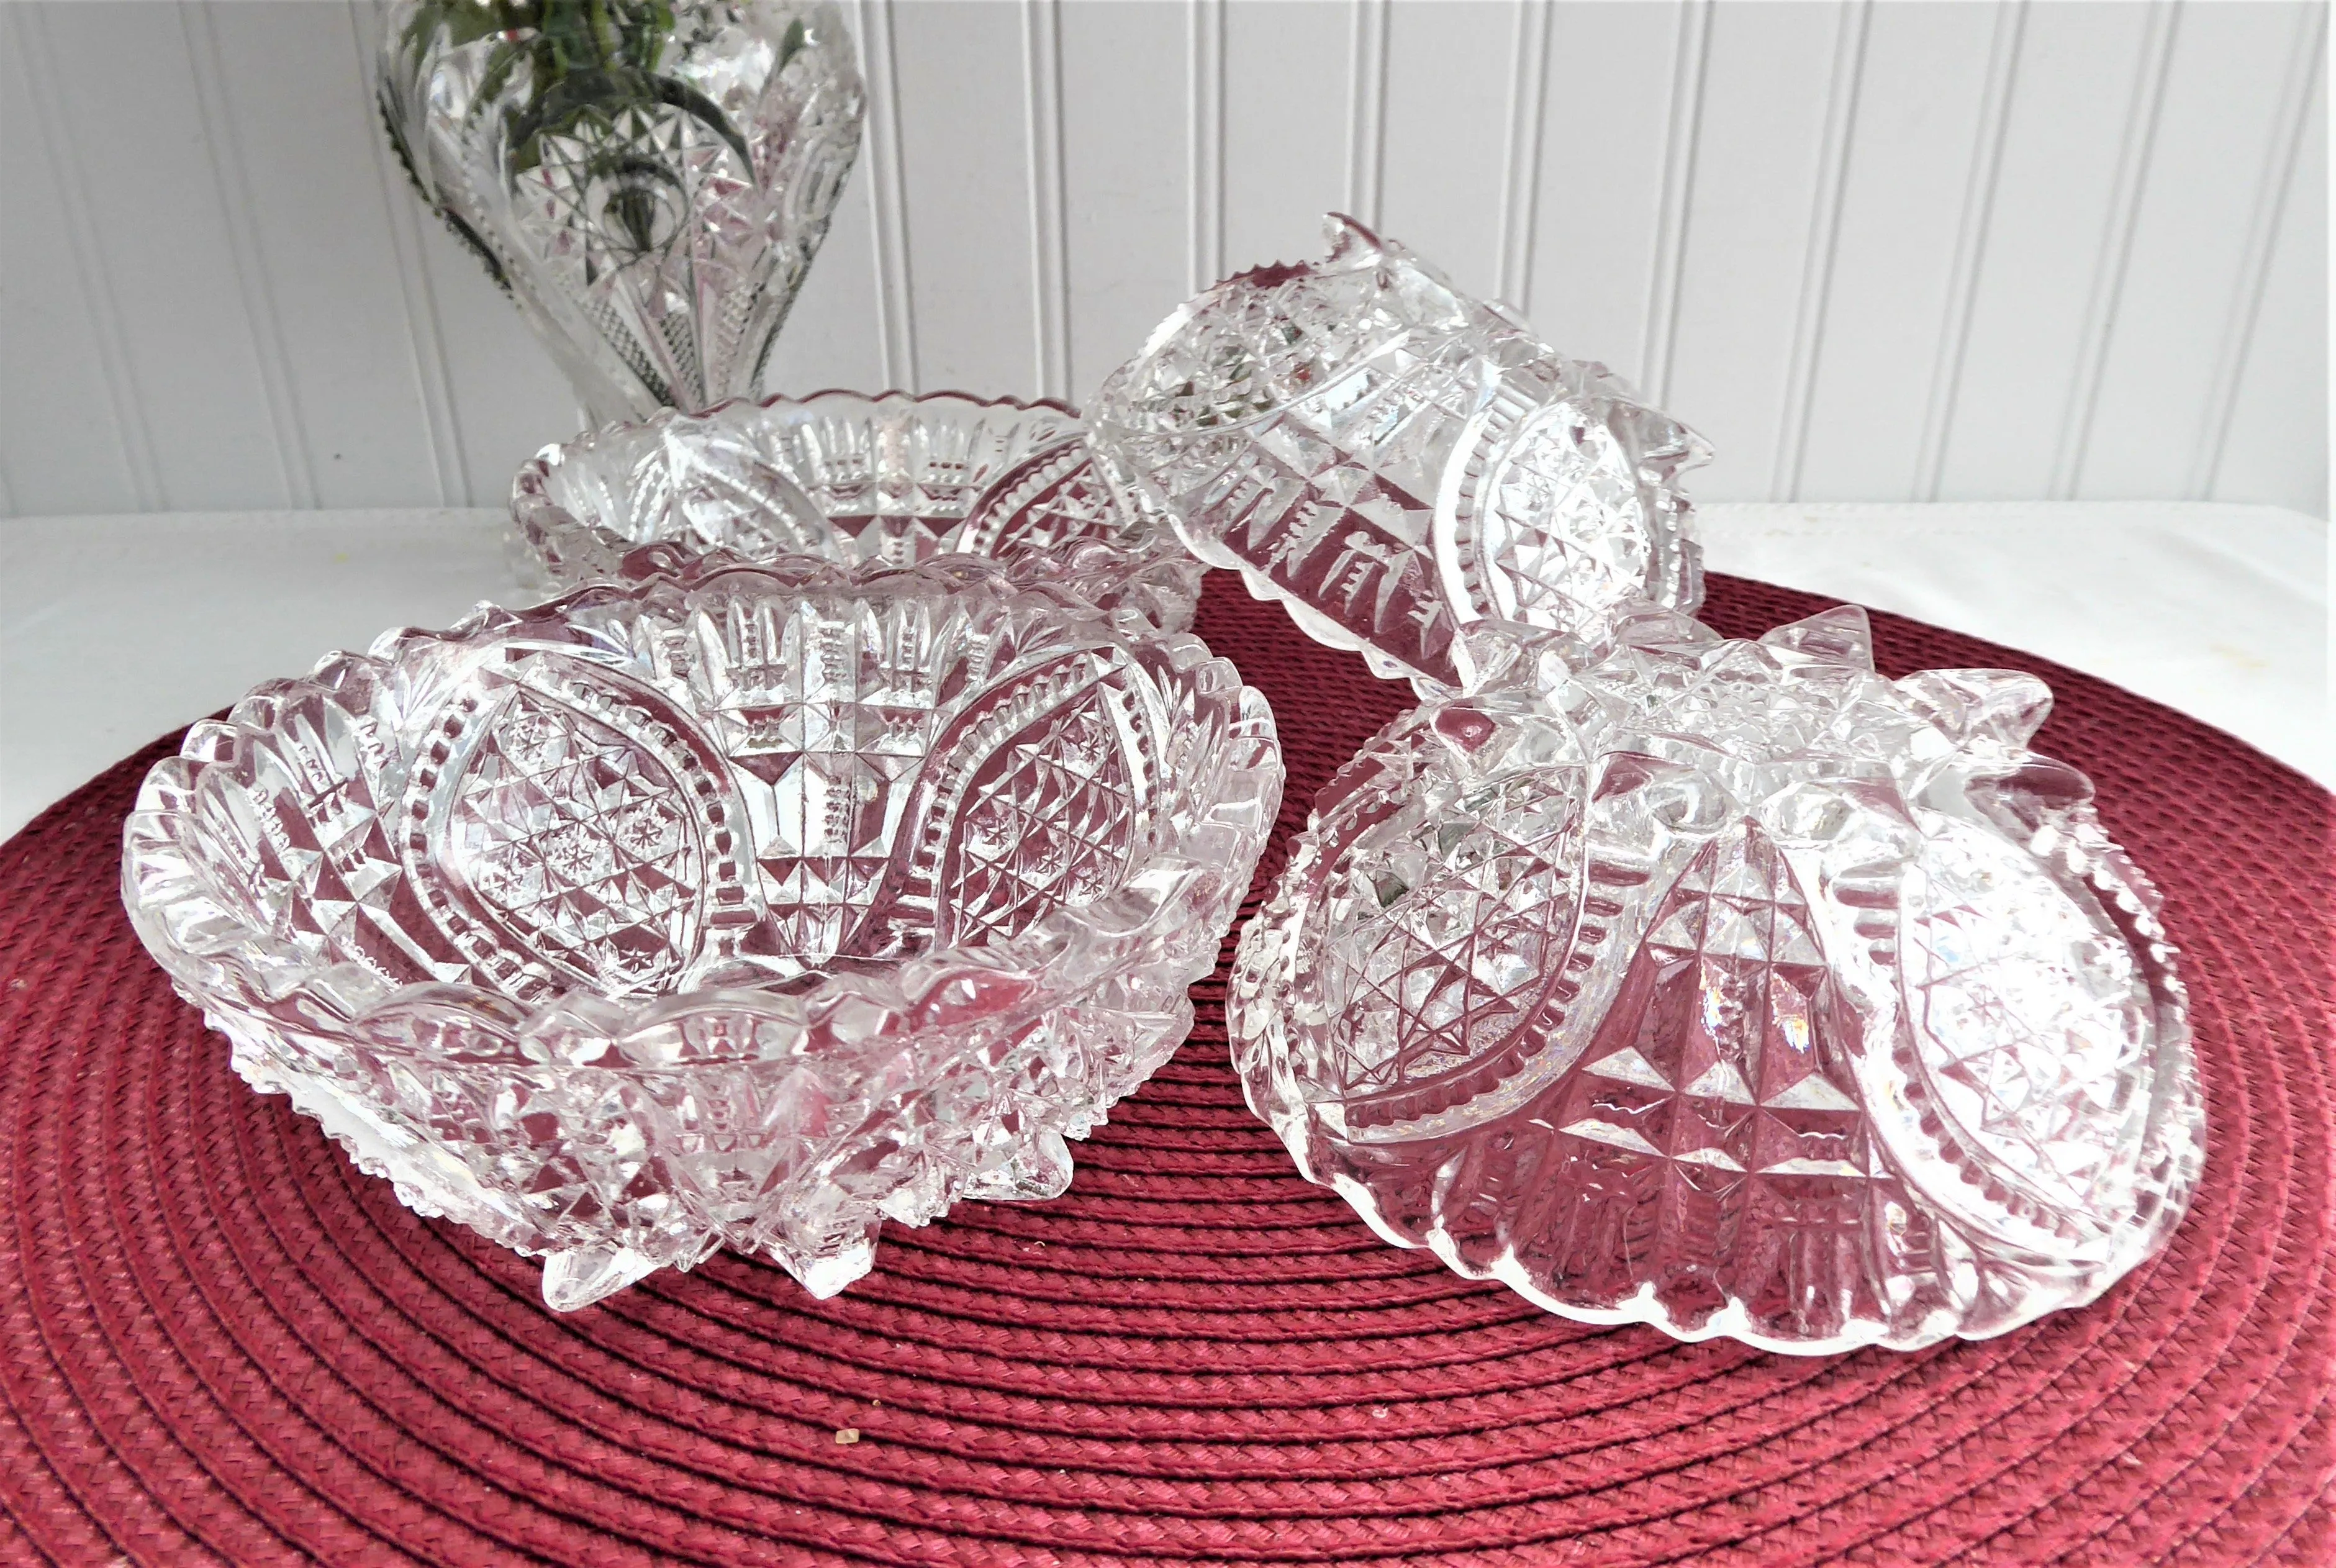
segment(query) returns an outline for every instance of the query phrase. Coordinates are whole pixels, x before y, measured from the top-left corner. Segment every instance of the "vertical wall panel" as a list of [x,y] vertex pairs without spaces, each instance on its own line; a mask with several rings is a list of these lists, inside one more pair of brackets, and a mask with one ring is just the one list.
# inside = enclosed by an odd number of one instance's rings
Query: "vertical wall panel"
[[1941,500],[2042,498],[2051,491],[2066,417],[2079,381],[2087,321],[2113,219],[2117,174],[2153,22],[2146,6],[2123,4],[2034,5],[2025,20],[2004,144],[1941,471]]
[[1193,294],[1227,274],[1228,265],[1224,241],[1225,24],[1226,0],[1188,0],[1188,80],[1191,92],[1191,121],[1187,130],[1188,257],[1184,292]]
[[1025,54],[1018,5],[953,3],[949,0],[898,0],[894,6],[893,42],[898,82],[920,389],[955,388],[1027,396],[1036,394],[1034,266],[1029,207],[1029,158],[1025,119]]
[[1816,192],[1825,123],[1842,7],[1783,2],[1759,5],[1718,5],[1711,14],[1696,156],[1684,229],[1685,249],[1670,366],[1648,366],[1645,377],[1664,391],[1667,407],[1713,442],[1718,455],[1695,485],[1705,499],[1755,499],[1769,492]]
[[[1857,499],[2195,495],[2326,507],[2325,145],[2317,50],[2326,15],[2302,4],[1784,4],[1467,0],[845,0],[871,88],[871,129],[830,236],[764,378],[769,390],[898,384],[1085,397],[1179,298],[1222,272],[1319,255],[1321,213],[1358,204],[1473,290],[1507,294],[1552,343],[1614,365],[1715,442],[1701,496]],[[579,425],[575,399],[510,304],[407,190],[379,141],[365,66],[378,0],[293,5],[33,3],[5,6],[0,101],[0,511],[500,502],[519,462]]]
[[[564,378],[480,260],[424,207],[384,143],[371,165],[399,251],[407,286],[398,328],[405,334],[433,434],[431,446],[440,492],[448,504],[494,506],[505,501],[517,468],[544,445],[575,435],[585,419]],[[383,6],[362,0],[351,8],[352,34],[344,56],[351,91],[371,109],[375,54],[380,44]]]
[[1874,5],[1868,0],[1838,9],[1816,167],[1813,174],[1810,213],[1803,244],[1801,276],[1796,301],[1768,494],[1791,498],[1799,493],[1815,378],[1840,234],[1850,143],[1864,89],[1867,36]]
[[1068,251],[1070,400],[1084,406],[1105,375],[1132,354],[1157,322],[1186,297],[1192,243],[1192,192],[1187,145],[1193,106],[1186,62],[1190,28],[1184,6],[1166,0],[1132,0],[1121,5],[1067,4],[1060,11]]
[[1647,370],[1640,363],[1650,273],[1655,264],[1670,92],[1679,35],[1688,7],[1675,2],[1621,5],[1572,0],[1552,8],[1532,266],[1519,306],[1543,335],[1570,355],[1601,361],[1641,382]]
[[853,27],[867,97],[861,153],[865,166],[877,287],[877,328],[887,387],[909,389],[915,385],[915,322],[908,250],[907,224],[891,0],[853,0]]
[[268,259],[255,229],[256,194],[237,131],[226,63],[209,5],[192,3],[177,7],[190,82],[199,105],[200,140],[212,172],[212,188],[247,322],[288,502],[295,507],[312,508],[321,504],[306,427],[301,418]]
[[1347,151],[1344,194],[1338,209],[1374,228],[1382,221],[1388,62],[1393,0],[1351,0],[1346,107]]
[[[17,42],[29,14],[20,8],[0,18],[0,462],[7,470],[12,507],[27,514],[134,510],[156,503],[135,477],[109,385],[108,351],[97,326],[91,270],[77,264],[72,226],[52,169],[55,124],[44,122],[25,72],[30,61]],[[132,418],[137,411],[127,385],[118,391]]]
[[1514,307],[1529,296],[1533,266],[1533,247],[1537,229],[1541,144],[1548,90],[1550,5],[1542,0],[1523,0],[1516,5],[1506,120],[1496,297]]
[[[382,329],[401,340],[420,403],[429,466],[427,475],[416,475],[414,491],[432,490],[439,505],[465,503],[470,492],[462,428],[455,412],[452,377],[423,247],[423,232],[429,219],[384,133],[371,140],[364,167],[370,170],[370,181],[353,168],[343,178],[372,188],[397,282],[396,314]],[[346,0],[346,57],[356,77],[355,93],[370,119],[376,76],[375,59],[384,22],[378,0]]]
[[83,180],[79,195],[102,257],[102,274],[92,285],[109,296],[152,453],[161,505],[190,510],[287,503],[284,471],[208,152],[180,19],[169,5],[46,5],[25,19],[24,34],[36,49],[24,64],[45,74],[55,133],[71,138]]
[[1388,14],[1385,102],[1380,155],[1380,222],[1385,231],[1438,265],[1463,289],[1488,297],[1497,292],[1510,120],[1508,97],[1516,31],[1515,5],[1508,0],[1445,0],[1441,5],[1397,5]]
[[[831,388],[879,391],[891,385],[884,364],[881,267],[878,256],[872,194],[876,182],[872,139],[865,135],[831,222],[830,229],[766,365],[760,391],[764,394],[798,394]],[[871,51],[861,31],[866,23],[865,7],[844,4],[840,8],[866,77]],[[868,114],[874,115],[878,83],[868,83]]]
[[453,419],[460,430],[464,504],[492,506],[504,502],[517,468],[545,444],[571,438],[585,422],[579,403],[552,361],[479,261],[437,221],[422,219],[422,248],[452,392]]
[[2283,178],[2293,125],[2281,115],[2302,107],[2281,90],[2312,38],[2319,7],[2285,5],[2206,5],[2185,7],[2172,46],[2166,93],[2140,197],[2127,268],[2078,472],[2077,494],[2085,499],[2129,499],[2179,494],[2189,485],[2234,297],[2243,286],[2250,220],[2266,172]]
[[338,6],[212,5],[189,19],[190,32],[212,29],[233,147],[251,203],[245,221],[261,265],[307,465],[318,505],[365,508],[398,504],[434,482],[429,425],[404,317],[397,256],[373,166],[373,140],[381,134],[350,60],[348,18]]
[[1234,0],[1225,10],[1224,242],[1229,273],[1270,262],[1304,260],[1320,255],[1322,215],[1345,206],[1353,7],[1328,0],[1299,0],[1266,5]]
[[1958,242],[1973,163],[1988,147],[1982,112],[2001,8],[1990,5],[1881,5],[1870,15],[1855,121],[1851,131],[1836,246],[1825,298],[1799,478],[1801,499],[1906,498],[1914,485],[1931,393],[1931,366],[1945,352]]
[[831,388],[881,392],[888,385],[879,325],[880,287],[871,208],[872,173],[864,144],[832,218],[829,231],[766,365],[763,386],[765,394],[798,394]]
[[1025,62],[1026,137],[1029,158],[1026,192],[1033,261],[1032,292],[1036,340],[1033,385],[1040,394],[1060,401],[1070,397],[1067,247],[1066,219],[1064,77],[1061,0],[1020,0],[1020,17]]
[[2212,500],[2273,502],[2327,516],[2329,506],[2329,388],[2328,358],[2329,262],[2326,196],[2330,181],[2327,85],[2323,58],[2301,135],[2258,311],[2237,383],[2237,393],[2212,477]]

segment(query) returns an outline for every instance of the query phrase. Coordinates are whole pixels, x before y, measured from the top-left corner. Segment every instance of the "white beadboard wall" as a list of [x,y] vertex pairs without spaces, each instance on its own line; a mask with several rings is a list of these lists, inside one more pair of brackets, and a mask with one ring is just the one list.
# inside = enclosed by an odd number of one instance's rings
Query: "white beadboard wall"
[[[774,359],[771,390],[900,385],[1084,397],[1185,294],[1233,268],[1316,253],[1322,211],[1348,209],[1441,263],[1463,287],[1513,301],[1568,354],[1607,360],[1717,445],[1696,492],[1711,500],[2220,499],[2327,511],[2326,6],[2289,3],[1544,3],[1470,0],[844,0],[871,87],[867,138],[834,227]],[[376,128],[362,63],[376,17],[367,2],[48,3],[0,4],[0,510],[15,515],[213,509],[495,504],[521,460],[579,423],[573,400],[505,300],[408,193]]]

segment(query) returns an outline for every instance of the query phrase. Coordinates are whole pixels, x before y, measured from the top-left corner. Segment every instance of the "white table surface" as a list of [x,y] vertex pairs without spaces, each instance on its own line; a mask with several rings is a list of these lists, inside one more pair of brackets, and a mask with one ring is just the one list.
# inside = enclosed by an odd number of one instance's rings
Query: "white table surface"
[[[1698,511],[1709,568],[1857,601],[2020,648],[2112,681],[2223,728],[2327,784],[2336,787],[2336,743],[2331,743],[2328,524],[2277,508],[2167,503],[1709,505]],[[262,679],[304,672],[328,650],[364,648],[384,628],[446,625],[477,602],[516,592],[501,554],[499,512],[482,510],[127,515],[0,520],[0,837],[14,833],[42,808],[158,735],[229,703]]]

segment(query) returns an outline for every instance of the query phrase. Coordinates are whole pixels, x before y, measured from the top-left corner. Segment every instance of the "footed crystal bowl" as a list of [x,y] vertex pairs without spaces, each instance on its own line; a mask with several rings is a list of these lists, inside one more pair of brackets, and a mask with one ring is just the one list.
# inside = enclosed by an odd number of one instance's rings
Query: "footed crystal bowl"
[[546,449],[517,475],[511,502],[513,557],[523,576],[543,586],[569,587],[613,573],[629,550],[665,541],[699,550],[723,549],[758,561],[792,552],[846,562],[910,564],[939,555],[988,556],[1014,562],[1019,580],[1056,584],[1107,610],[1125,603],[1168,630],[1189,626],[1204,569],[1185,551],[1164,520],[1119,501],[1096,475],[1079,416],[1062,405],[942,393],[919,396],[829,391],[803,398],[732,403],[701,414],[666,413]]
[[1624,615],[1598,647],[1490,622],[1469,634],[1485,683],[1470,697],[1431,687],[1326,787],[1270,904],[1244,930],[1229,1002],[1230,1033],[1249,1096],[1313,1180],[1336,1187],[1380,1233],[1586,1322],[1646,1322],[1686,1339],[1728,1335],[1775,1351],[1820,1352],[1995,1335],[2053,1309],[2087,1303],[2164,1244],[2187,1203],[2202,1163],[2203,1114],[2180,988],[2151,885],[2101,829],[2083,775],[2026,748],[2050,700],[2034,677],[1993,670],[1932,670],[1893,683],[1873,673],[1863,611],[1837,610],[1741,642],[1652,608]]
[[1143,506],[1165,512],[1195,555],[1240,573],[1254,596],[1281,601],[1299,628],[1326,645],[1359,650],[1376,674],[1471,681],[1465,625],[1490,617],[1578,632],[1618,607],[1646,600],[1692,611],[1703,598],[1698,550],[1678,475],[1710,455],[1700,437],[1644,403],[1601,364],[1567,360],[1500,307],[1472,298],[1401,246],[1334,214],[1323,261],[1259,268],[1208,288],[1163,321],[1141,352],[1107,379],[1090,410],[1093,439],[1114,484]]
[[953,556],[897,570],[794,560],[772,568],[652,549],[630,562],[631,578],[520,612],[488,607],[448,632],[391,631],[365,655],[334,655],[306,677],[263,686],[151,771],[125,829],[124,901],[143,942],[233,1047],[235,1067],[257,1090],[285,1093],[418,1212],[447,1215],[544,1262],[545,1300],[571,1310],[664,1266],[687,1269],[719,1245],[769,1254],[820,1296],[867,1271],[881,1218],[921,1224],[960,1198],[1046,1198],[1071,1179],[1065,1138],[1081,1136],[1171,1054],[1191,1025],[1187,984],[1211,971],[1275,814],[1282,770],[1268,705],[1197,639],[1017,582],[995,561]]

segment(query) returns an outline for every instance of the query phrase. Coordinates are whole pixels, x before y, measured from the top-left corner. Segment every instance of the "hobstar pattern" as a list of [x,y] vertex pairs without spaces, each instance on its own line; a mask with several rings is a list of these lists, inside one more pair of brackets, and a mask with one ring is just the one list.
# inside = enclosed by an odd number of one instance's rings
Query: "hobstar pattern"
[[555,83],[533,80],[533,29],[454,33],[441,7],[403,0],[391,9],[378,91],[384,123],[418,189],[508,288],[598,423],[641,417],[664,405],[696,409],[754,392],[767,355],[821,243],[858,149],[864,100],[849,34],[833,5],[782,0],[679,0],[654,61],[574,72]]
[[2163,1245],[2186,1204],[2202,1163],[2204,1121],[2180,987],[2149,883],[2099,826],[2083,775],[2026,748],[2050,700],[2035,677],[1999,670],[1932,670],[1893,683],[1874,674],[1864,612],[1838,609],[1748,642],[1724,640],[1688,617],[1650,607],[1621,612],[1593,643],[1493,621],[1467,632],[1481,686],[1469,696],[1433,683],[1324,790],[1271,901],[1243,932],[1229,1006],[1234,1053],[1250,1097],[1313,1180],[1336,1187],[1379,1232],[1567,1316],[1806,1353],[1989,1336],[2098,1294]]
[[1184,988],[1212,969],[1278,807],[1280,762],[1266,703],[1197,639],[1017,582],[995,561],[951,556],[907,569],[686,557],[667,546],[635,557],[630,577],[523,612],[487,608],[447,633],[389,632],[365,656],[334,655],[306,678],[263,686],[151,772],[126,828],[123,896],[142,941],[233,1045],[236,1068],[258,1090],[285,1092],[411,1205],[546,1259],[544,1297],[555,1308],[580,1307],[660,1266],[690,1267],[719,1244],[770,1254],[822,1296],[866,1272],[881,1218],[921,1224],[959,1199],[1052,1197],[1071,1177],[1067,1149],[1183,1039],[1192,1016]]
[[1468,297],[1400,246],[1333,214],[1323,262],[1260,268],[1206,290],[1163,321],[1140,355],[1108,378],[1092,410],[1095,443],[1114,484],[1168,514],[1195,555],[1241,573],[1252,594],[1281,600],[1307,633],[1333,647],[1359,649],[1378,675],[1416,674],[1465,684],[1472,675],[1463,627],[1488,616],[1572,631],[1618,605],[1643,599],[1692,611],[1701,600],[1699,558],[1677,475],[1709,455],[1699,437],[1649,407],[1601,365],[1566,360],[1500,308]]
[[1017,580],[1056,586],[1104,609],[1132,608],[1168,630],[1190,625],[1203,571],[1160,516],[1122,502],[1098,476],[1078,415],[1057,404],[940,394],[830,393],[730,404],[697,415],[670,411],[547,448],[520,472],[512,492],[512,557],[522,576],[540,585],[567,587],[613,575],[633,548],[659,541],[764,560],[791,552],[845,562],[905,565],[947,554],[986,556],[1011,561]]

